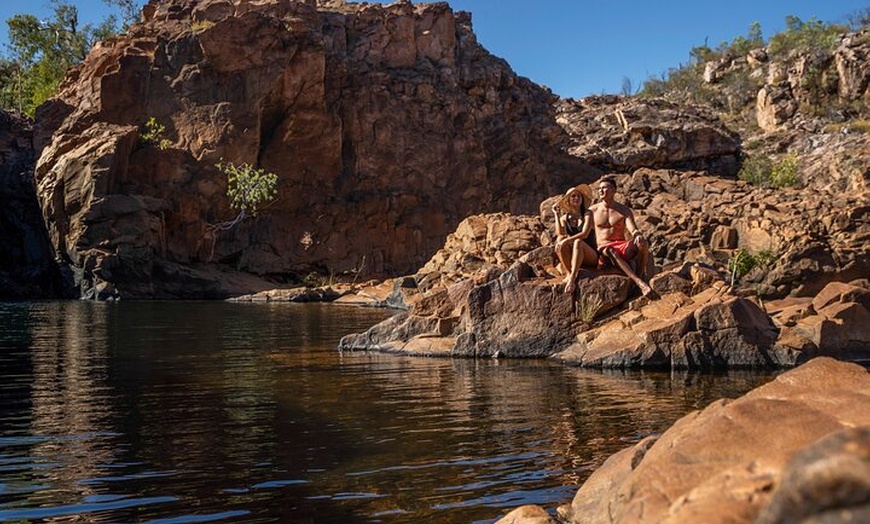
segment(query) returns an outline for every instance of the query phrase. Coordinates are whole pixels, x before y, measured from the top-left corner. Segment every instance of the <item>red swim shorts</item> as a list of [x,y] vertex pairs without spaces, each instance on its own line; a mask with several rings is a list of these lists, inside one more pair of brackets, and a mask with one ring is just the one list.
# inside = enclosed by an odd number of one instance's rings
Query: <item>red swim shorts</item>
[[631,244],[631,241],[623,240],[625,241],[614,241],[606,243],[598,247],[599,258],[598,261],[598,267],[602,268],[612,263],[610,261],[604,254],[604,249],[608,247],[612,248],[623,260],[627,260],[627,252]]

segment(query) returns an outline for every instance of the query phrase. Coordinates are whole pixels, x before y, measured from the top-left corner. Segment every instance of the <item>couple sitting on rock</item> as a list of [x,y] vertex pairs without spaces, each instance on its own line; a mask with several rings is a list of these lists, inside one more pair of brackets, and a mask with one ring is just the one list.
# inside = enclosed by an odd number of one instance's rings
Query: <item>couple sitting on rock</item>
[[[610,266],[618,268],[636,284],[644,296],[650,296],[654,293],[645,280],[649,251],[649,244],[637,227],[632,211],[625,205],[615,201],[617,185],[614,177],[604,176],[597,184],[599,202],[592,204],[592,188],[585,183],[569,189],[559,202],[552,207],[555,219],[557,239],[555,249],[562,268],[567,274],[565,280],[565,293],[573,293],[576,287],[577,276],[580,268],[601,269]],[[595,235],[590,237],[593,227]]]

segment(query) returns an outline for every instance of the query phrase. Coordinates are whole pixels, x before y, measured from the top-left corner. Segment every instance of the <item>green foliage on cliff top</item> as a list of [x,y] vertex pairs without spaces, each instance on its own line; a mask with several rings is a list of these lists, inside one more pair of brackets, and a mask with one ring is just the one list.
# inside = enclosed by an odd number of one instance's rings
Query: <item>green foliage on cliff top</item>
[[138,13],[142,0],[102,0],[117,11],[97,24],[78,25],[78,9],[66,0],[51,0],[52,18],[42,20],[30,14],[16,15],[7,20],[9,43],[7,52],[0,59],[0,107],[7,110],[14,110],[32,116],[37,106],[56,94],[59,84],[70,67],[82,61],[95,42],[109,37],[125,29]]
[[[830,56],[838,44],[841,35],[849,31],[849,27],[817,21],[814,17],[805,22],[794,16],[787,16],[786,21],[786,30],[770,37],[765,43],[760,26],[757,22],[751,25],[746,35],[736,37],[730,42],[723,42],[714,48],[705,44],[691,49],[689,63],[673,68],[658,78],[650,78],[643,85],[639,95],[662,97],[676,102],[708,105],[725,114],[736,116],[746,112],[747,107],[752,107],[758,91],[765,80],[761,75],[752,75],[749,66],[726,68],[714,84],[704,82],[704,74],[707,64],[718,61],[727,62],[734,59],[744,59],[752,50],[765,49],[770,60],[785,61],[797,54],[806,54],[816,57]],[[824,112],[826,104],[839,104],[835,97],[829,96],[832,90],[836,92],[836,77],[832,74],[824,74],[817,65],[825,60],[813,60],[809,66],[802,87],[807,93],[809,101]],[[855,20],[860,21],[870,19],[870,15],[856,15]],[[745,115],[748,123],[752,120]]]
[[837,25],[826,24],[813,18],[805,23],[795,16],[786,16],[786,30],[771,37],[768,47],[768,51],[772,57],[783,57],[793,52],[831,52],[835,49],[842,34],[848,31],[848,27]]

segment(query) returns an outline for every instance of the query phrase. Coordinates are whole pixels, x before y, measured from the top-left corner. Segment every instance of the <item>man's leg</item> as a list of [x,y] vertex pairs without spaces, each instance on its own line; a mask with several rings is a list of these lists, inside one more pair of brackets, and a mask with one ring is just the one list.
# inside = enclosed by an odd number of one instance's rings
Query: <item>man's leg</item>
[[636,272],[641,279],[645,280],[650,276],[647,274],[649,259],[649,243],[644,239],[638,240],[633,238],[632,242],[636,255],[635,254],[636,265]]
[[650,296],[653,292],[649,285],[635,273],[630,264],[623,259],[612,247],[606,247],[601,251],[605,256],[638,286],[643,296]]

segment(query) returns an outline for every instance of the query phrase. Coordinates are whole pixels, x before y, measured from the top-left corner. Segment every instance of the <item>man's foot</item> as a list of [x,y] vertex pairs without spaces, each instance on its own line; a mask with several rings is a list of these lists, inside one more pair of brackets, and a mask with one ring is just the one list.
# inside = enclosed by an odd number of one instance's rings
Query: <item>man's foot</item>
[[575,291],[576,285],[575,278],[568,278],[565,282],[565,286],[564,293],[567,294],[571,294]]
[[660,298],[658,294],[646,283],[642,283],[642,285],[638,285],[643,296],[653,300]]

